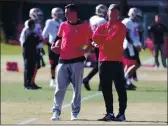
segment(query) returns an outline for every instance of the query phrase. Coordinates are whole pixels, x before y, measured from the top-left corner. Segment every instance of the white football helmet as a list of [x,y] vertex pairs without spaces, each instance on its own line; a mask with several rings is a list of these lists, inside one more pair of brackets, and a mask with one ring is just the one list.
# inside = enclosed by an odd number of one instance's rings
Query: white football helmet
[[132,9],[131,7],[128,13],[128,16],[132,18],[133,19],[137,16],[142,17],[142,13],[140,9],[138,8],[133,7]]
[[56,19],[62,19],[64,15],[64,13],[62,9],[58,7],[54,7],[56,8],[53,8],[51,12],[51,16]]
[[106,17],[107,13],[107,7],[105,5],[101,4],[100,4],[96,6],[95,14],[99,16],[101,16]]
[[37,8],[33,8],[31,9],[30,9],[29,13],[29,17],[32,19],[39,21],[42,21],[43,19],[43,13],[41,9]]

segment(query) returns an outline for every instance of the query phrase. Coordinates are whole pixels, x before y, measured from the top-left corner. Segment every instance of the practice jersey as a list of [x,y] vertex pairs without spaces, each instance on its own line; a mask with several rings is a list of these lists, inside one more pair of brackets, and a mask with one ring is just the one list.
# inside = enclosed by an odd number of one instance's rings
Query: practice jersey
[[[40,24],[38,23],[35,24],[34,32],[42,39],[42,28]],[[43,42],[40,42],[37,46],[37,48],[42,48],[43,44]],[[25,23],[25,28],[29,27],[28,26],[28,19]]]
[[[138,30],[139,27],[137,23],[132,21],[130,18],[125,18],[122,22],[126,27],[129,31],[130,38],[133,40],[133,45],[136,46],[141,46],[140,38]],[[126,38],[124,40],[124,47],[125,49],[128,45],[129,44]]]
[[23,48],[23,45],[26,39],[26,36],[28,27],[24,27],[21,32],[20,39],[19,37],[20,44]]
[[42,33],[43,38],[49,38],[49,42],[51,45],[54,41],[57,35],[58,30],[60,25],[62,22],[62,20],[57,21],[53,19],[48,19],[46,22],[45,26]]
[[91,17],[89,21],[92,31],[94,32],[99,25],[104,24],[107,22],[105,18],[95,15]]

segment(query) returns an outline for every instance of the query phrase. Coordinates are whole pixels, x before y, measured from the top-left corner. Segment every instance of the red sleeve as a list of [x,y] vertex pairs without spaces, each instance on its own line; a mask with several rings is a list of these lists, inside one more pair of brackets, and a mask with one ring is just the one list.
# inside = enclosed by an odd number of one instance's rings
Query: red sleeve
[[107,37],[107,34],[104,34],[103,31],[104,30],[103,25],[102,25],[98,26],[98,27],[94,33],[92,37],[92,40],[99,45],[100,44],[104,42],[106,37]]
[[86,28],[85,32],[87,36],[86,42],[85,43],[82,48],[87,51],[91,48],[92,36],[93,33],[91,28],[88,22],[86,22],[86,25],[84,25],[85,30]]
[[60,25],[57,35],[58,37],[62,37],[63,35],[63,30],[64,22]]

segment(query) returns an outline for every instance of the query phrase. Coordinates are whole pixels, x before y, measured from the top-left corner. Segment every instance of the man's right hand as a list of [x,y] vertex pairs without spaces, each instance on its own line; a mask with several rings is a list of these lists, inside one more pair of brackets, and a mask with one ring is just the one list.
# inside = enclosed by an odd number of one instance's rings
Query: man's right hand
[[57,42],[52,44],[51,49],[54,53],[59,54],[60,54],[61,42],[61,40],[57,40]]

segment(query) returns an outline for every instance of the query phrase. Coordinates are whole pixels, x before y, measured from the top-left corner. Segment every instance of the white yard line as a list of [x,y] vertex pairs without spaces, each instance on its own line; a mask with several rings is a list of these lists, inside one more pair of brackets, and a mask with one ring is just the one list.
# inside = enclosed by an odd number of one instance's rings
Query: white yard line
[[[18,123],[17,125],[19,125],[28,124],[37,120],[39,119],[37,118],[30,118],[25,120],[24,120]],[[99,92],[97,93],[96,93],[92,95],[84,97],[81,99],[81,102],[83,102],[95,97],[100,95],[102,93]],[[71,103],[65,105],[64,104],[62,108],[67,108],[71,106]]]
[[144,61],[142,61],[142,64],[151,63],[153,60],[153,58],[150,58]]
[[32,118],[24,120],[17,124],[18,125],[28,124],[28,123],[38,120],[38,118]]

